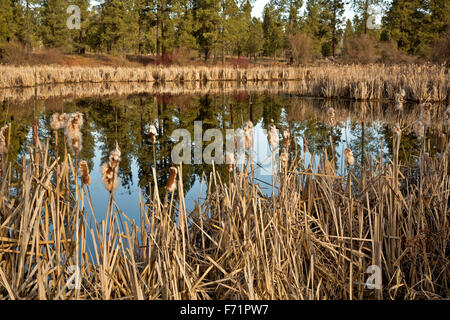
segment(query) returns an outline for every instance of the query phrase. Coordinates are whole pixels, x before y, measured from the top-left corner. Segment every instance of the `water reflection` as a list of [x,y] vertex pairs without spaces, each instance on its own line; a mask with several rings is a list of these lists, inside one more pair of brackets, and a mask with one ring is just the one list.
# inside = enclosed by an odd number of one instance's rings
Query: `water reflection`
[[[304,158],[305,169],[313,156],[317,159],[326,152],[331,161],[335,161],[338,174],[342,174],[344,149],[350,147],[358,164],[355,174],[363,175],[372,158],[389,160],[392,152],[392,136],[391,129],[396,120],[392,105],[301,98],[293,94],[269,94],[240,92],[233,94],[171,95],[136,95],[120,98],[53,99],[36,101],[22,105],[3,102],[0,116],[4,123],[11,123],[11,137],[8,157],[12,162],[12,177],[18,177],[20,160],[28,153],[27,146],[32,144],[35,130],[42,142],[49,141],[50,156],[63,156],[65,152],[63,132],[57,132],[59,144],[56,144],[55,133],[50,126],[50,117],[55,112],[82,112],[85,116],[85,124],[83,128],[83,148],[78,158],[86,160],[91,171],[93,182],[91,188],[96,216],[101,218],[106,209],[108,194],[101,184],[100,169],[117,141],[122,152],[119,173],[121,184],[116,194],[116,202],[129,217],[139,217],[139,189],[144,197],[150,193],[154,185],[152,173],[153,159],[153,149],[155,147],[157,176],[160,194],[165,194],[163,188],[166,184],[171,166],[171,151],[176,142],[168,138],[176,128],[186,128],[194,137],[194,121],[202,121],[204,130],[211,128],[220,128],[225,137],[225,129],[243,128],[247,120],[251,120],[258,129],[267,129],[272,119],[281,133],[286,129],[297,137],[292,149],[304,153],[303,137],[307,142],[308,152]],[[183,183],[189,211],[194,208],[194,202],[206,192],[201,183],[202,173],[209,174],[213,167],[204,163],[197,165],[183,165]],[[402,163],[415,160],[414,156],[418,155],[420,143],[408,123],[413,123],[417,117],[417,109],[413,104],[401,119],[405,128],[402,136],[399,158]],[[439,151],[439,125],[437,121],[427,134],[432,156]],[[332,128],[327,124],[327,109],[331,107],[335,108],[337,124]],[[155,125],[158,131],[157,143],[153,146],[149,132],[150,124]],[[223,182],[229,178],[225,165],[217,165],[217,169]]]

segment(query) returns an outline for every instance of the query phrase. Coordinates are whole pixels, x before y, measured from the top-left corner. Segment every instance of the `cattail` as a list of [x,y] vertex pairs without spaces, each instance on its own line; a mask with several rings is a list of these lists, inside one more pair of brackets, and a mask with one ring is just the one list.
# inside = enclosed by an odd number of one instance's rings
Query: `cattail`
[[173,193],[176,189],[176,183],[177,169],[174,167],[170,167],[170,172],[169,179],[166,186],[166,190]]
[[402,136],[401,135],[402,130],[401,129],[399,124],[397,123],[396,123],[393,128],[393,133],[398,137]]
[[431,111],[432,109],[432,104],[429,102],[425,102],[421,104],[421,107],[422,111]]
[[83,113],[76,112],[69,115],[67,120],[65,124],[65,134],[69,144],[69,146],[72,152],[79,153],[82,148],[82,137],[81,128],[84,122],[83,117]]
[[118,145],[117,140],[116,142],[116,146],[114,150],[110,153],[109,162],[110,163],[112,167],[117,167],[119,163],[121,160],[121,152]]
[[423,114],[422,115],[422,121],[425,127],[430,127],[431,125],[431,112],[428,110],[424,110]]
[[244,129],[244,139],[245,149],[250,149],[253,145],[253,137],[252,135],[253,131],[251,127],[246,126]]
[[308,152],[308,143],[305,137],[303,135],[303,152],[306,153]]
[[64,128],[65,128],[68,117],[69,116],[65,113],[60,114],[58,113],[54,113],[51,118],[51,120],[50,125],[53,130],[58,130]]
[[278,146],[279,144],[279,138],[276,127],[275,126],[273,123],[273,119],[272,122],[269,127],[268,139],[269,143],[272,149]]
[[234,156],[234,154],[229,152],[226,152],[225,157],[225,161],[228,173],[229,171],[230,173],[233,169],[233,166],[235,161]]
[[335,118],[335,109],[331,107],[330,107],[327,112],[329,118]]
[[245,128],[252,129],[253,127],[253,122],[249,120],[249,121],[246,122]]
[[89,168],[86,161],[82,160],[79,165],[79,169],[81,177],[81,179],[84,185],[88,186],[91,182],[91,178],[89,172]]
[[118,168],[121,157],[120,159],[121,153],[116,140],[116,148],[110,154],[109,158],[109,162],[103,165],[102,170],[102,179],[106,189],[111,193],[117,188],[118,182]]
[[328,121],[328,123],[330,127],[334,127],[336,122],[335,123],[335,119],[334,117],[330,117]]
[[154,124],[150,125],[150,134],[153,145],[156,141],[156,136],[158,136],[158,134],[155,126],[153,125]]
[[289,156],[285,148],[284,147],[280,156],[280,163],[282,168],[286,168],[288,164]]
[[102,166],[102,180],[104,184],[106,189],[111,193],[117,188],[118,180],[117,178],[118,174],[118,167],[112,167],[109,162]]
[[422,121],[417,121],[415,125],[415,131],[416,135],[419,139],[423,139],[424,135],[424,123],[423,125]]
[[444,125],[448,127],[450,127],[450,105],[449,105],[444,113]]
[[4,125],[0,130],[0,155],[4,155],[8,153],[7,142],[7,138],[6,131],[8,127],[8,125]]
[[291,136],[289,131],[288,130],[284,130],[283,133],[283,145],[287,150],[290,147],[291,143]]
[[82,136],[81,131],[77,130],[73,130],[75,131],[71,131],[71,135],[68,137],[68,143],[72,153],[79,153],[82,149]]
[[345,156],[348,164],[349,166],[353,166],[355,161],[355,159],[354,159],[352,151],[348,148],[346,148],[344,152],[345,152]]
[[398,92],[400,93],[395,94],[395,98],[396,108],[398,111],[403,111],[403,105],[405,101],[404,98],[406,94],[405,90],[403,89],[402,89]]
[[83,114],[79,112],[75,112],[67,116],[68,118],[65,125],[65,130],[66,136],[70,136],[71,131],[79,131],[82,127],[84,123],[84,121]]

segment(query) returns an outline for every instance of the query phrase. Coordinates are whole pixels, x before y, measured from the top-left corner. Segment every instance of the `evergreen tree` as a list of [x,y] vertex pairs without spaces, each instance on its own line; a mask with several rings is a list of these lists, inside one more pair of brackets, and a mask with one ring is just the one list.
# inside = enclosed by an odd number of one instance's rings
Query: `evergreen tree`
[[398,48],[403,50],[411,54],[418,54],[423,53],[424,45],[425,45],[421,36],[426,28],[425,19],[426,14],[424,10],[425,0],[393,0],[392,4],[385,16],[383,20],[383,24],[392,39],[398,42]]
[[204,56],[205,61],[207,61],[209,57],[211,52],[214,48],[218,42],[220,21],[219,12],[219,0],[196,0],[194,7],[194,18],[197,22],[197,27],[195,33],[196,39],[197,37],[197,42]]
[[10,0],[0,0],[0,43],[4,41],[10,40],[13,34],[13,12]]
[[343,21],[344,5],[344,0],[321,0],[322,9],[321,14],[321,32],[327,41],[323,43],[322,48],[322,54],[325,56],[332,55],[334,58],[336,55],[336,50],[337,46],[341,33],[340,27]]
[[67,26],[67,22],[69,15],[66,11],[69,5],[68,0],[41,0],[40,13],[41,24],[39,29],[41,34],[43,44],[48,47],[67,48],[72,45],[70,35],[71,31]]
[[273,3],[269,2],[264,8],[263,19],[264,44],[263,46],[265,56],[275,56],[283,47],[283,24],[277,11],[275,8]]
[[257,18],[252,18],[252,21],[249,27],[249,29],[247,37],[247,42],[246,51],[247,53],[255,58],[262,50],[263,48],[264,38],[264,34],[262,26],[262,22]]

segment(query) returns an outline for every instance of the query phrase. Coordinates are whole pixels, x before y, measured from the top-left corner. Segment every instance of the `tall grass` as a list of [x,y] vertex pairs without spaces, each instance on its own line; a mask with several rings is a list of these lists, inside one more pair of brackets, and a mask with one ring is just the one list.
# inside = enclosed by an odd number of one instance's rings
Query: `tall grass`
[[[215,166],[206,181],[208,188],[206,199],[191,212],[186,211],[181,166],[171,169],[179,178],[170,180],[178,186],[168,186],[164,195],[158,192],[157,168],[153,168],[153,191],[146,204],[140,195],[140,222],[131,221],[110,196],[106,217],[102,222],[95,221],[89,185],[75,183],[79,177],[70,152],[59,158],[50,157],[48,143],[37,143],[21,161],[20,184],[12,183],[10,165],[0,182],[0,299],[398,299],[435,299],[448,298],[449,181],[448,166],[448,148],[435,158],[428,157],[426,145],[414,165],[399,164],[395,153],[392,162],[383,162],[381,149],[379,159],[371,159],[370,164],[360,169],[365,171],[364,181],[355,173],[359,163],[355,162],[339,177],[334,162],[322,156],[316,174],[304,167],[304,155],[296,151],[289,153],[289,167],[272,178],[278,190],[267,197],[255,182],[252,172],[236,168],[229,169],[229,181],[222,181]],[[367,270],[370,265],[377,265],[382,271],[382,288],[373,290],[363,286],[368,277]],[[80,289],[70,287],[72,273],[68,267],[74,265],[79,266],[81,282]],[[88,241],[92,241],[93,252],[88,252]],[[93,226],[87,223],[94,217]]]
[[345,65],[341,66],[332,64],[324,66],[292,67],[260,67],[245,69],[210,67],[153,67],[133,68],[121,67],[117,68],[109,67],[73,67],[51,66],[29,67],[0,66],[0,88],[27,87],[48,84],[75,83],[126,82],[147,82],[161,84],[173,82],[178,83],[221,81],[237,81],[241,83],[265,81],[285,81],[294,80],[301,81],[299,88],[299,94],[318,97],[339,98],[348,98],[361,100],[394,99],[396,93],[401,89],[405,89],[405,99],[417,101],[443,101],[447,99],[449,78],[447,67],[434,65],[398,65],[394,66],[376,65]]

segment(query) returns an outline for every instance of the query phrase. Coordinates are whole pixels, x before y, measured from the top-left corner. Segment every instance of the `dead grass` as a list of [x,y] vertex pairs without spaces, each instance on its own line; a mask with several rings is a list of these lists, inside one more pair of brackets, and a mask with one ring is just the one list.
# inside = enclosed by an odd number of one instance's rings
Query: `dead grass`
[[[157,173],[154,168],[152,192],[148,203],[140,202],[140,225],[129,219],[115,203],[113,193],[110,198],[106,218],[90,227],[88,223],[88,208],[93,211],[89,188],[78,183],[77,167],[68,152],[55,159],[49,155],[48,146],[36,139],[28,155],[23,158],[19,184],[12,184],[11,167],[7,167],[0,186],[0,299],[437,299],[448,298],[449,181],[448,168],[448,148],[435,159],[427,155],[426,142],[416,164],[408,165],[399,162],[395,152],[392,162],[382,163],[382,154],[364,167],[357,163],[347,168],[343,176],[337,176],[335,165],[323,154],[317,174],[304,165],[304,156],[294,147],[289,154],[289,166],[286,171],[272,177],[278,188],[277,194],[264,196],[249,168],[232,168],[228,181],[223,181],[214,167],[206,181],[208,188],[206,199],[191,212],[187,212],[181,179],[177,179],[177,189],[169,205],[164,206],[157,184]],[[379,266],[382,273],[382,288],[370,290],[362,285],[367,279],[366,269],[371,265]],[[67,284],[71,274],[67,268],[72,265],[80,266],[81,289],[69,289]],[[92,237],[94,250],[90,255],[87,251],[88,234]],[[354,175],[357,167],[366,173],[362,177]],[[178,166],[178,176],[183,177],[182,167]],[[397,145],[400,137],[395,135],[393,143]]]
[[227,67],[223,68],[215,67],[144,67],[140,68],[126,67],[72,67],[50,66],[26,67],[0,66],[0,88],[29,87],[41,85],[70,83],[136,83],[140,82],[158,84],[175,83],[181,85],[196,82],[200,83],[236,81],[243,84],[250,83],[257,84],[262,81],[295,81],[298,93],[305,96],[333,98],[346,98],[360,100],[369,100],[394,99],[394,95],[402,89],[406,91],[406,100],[421,101],[445,101],[448,96],[448,88],[449,78],[448,71],[444,66],[430,65],[409,65],[387,66],[374,64],[370,65],[357,65],[343,66],[331,64],[324,66],[296,67],[283,68],[279,67],[239,69]]

